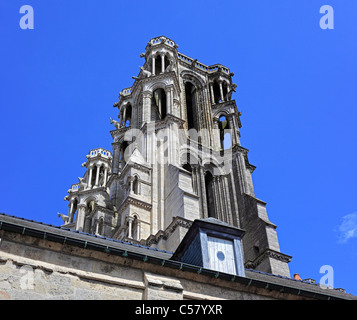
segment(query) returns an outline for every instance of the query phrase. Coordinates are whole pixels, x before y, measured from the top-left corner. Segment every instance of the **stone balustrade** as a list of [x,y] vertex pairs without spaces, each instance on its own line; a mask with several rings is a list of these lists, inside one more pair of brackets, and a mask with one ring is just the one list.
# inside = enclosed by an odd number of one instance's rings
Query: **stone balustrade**
[[195,67],[196,67],[199,69],[208,73],[212,73],[216,72],[221,68],[222,71],[227,74],[230,74],[230,70],[226,67],[223,66],[219,64],[211,65],[213,66],[208,66],[189,57],[181,53],[178,53],[178,57],[180,60],[192,65],[192,63],[195,63]]
[[98,156],[99,154],[105,158],[109,158],[108,159],[112,157],[111,152],[109,152],[109,151],[102,148],[96,148],[98,149],[94,149],[90,151],[88,157],[90,157],[90,158]]

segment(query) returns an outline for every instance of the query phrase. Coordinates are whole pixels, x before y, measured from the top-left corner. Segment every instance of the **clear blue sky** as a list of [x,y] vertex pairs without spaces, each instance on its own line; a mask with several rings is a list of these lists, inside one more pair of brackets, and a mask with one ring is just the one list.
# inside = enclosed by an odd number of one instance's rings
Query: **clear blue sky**
[[[302,278],[322,278],[319,272],[321,265],[332,265],[334,272],[334,285],[357,295],[357,204],[356,200],[357,82],[357,0],[308,0],[160,1],[20,0],[0,0],[0,104],[1,108],[0,125],[1,174],[0,185],[0,212],[57,225],[62,223],[56,212],[67,213],[67,204],[63,199],[69,188],[85,172],[81,165],[90,149],[101,147],[111,150],[110,119],[118,115],[113,105],[122,89],[131,86],[143,61],[139,56],[152,36],[167,35],[179,44],[179,51],[208,65],[221,62],[235,72],[234,81],[238,86],[234,97],[242,114],[242,145],[250,150],[249,161],[258,167],[253,174],[256,196],[266,202],[270,220],[276,224],[282,252],[294,256],[290,264],[291,274],[299,273]],[[21,5],[32,5],[34,10],[34,30],[22,30],[19,25]],[[326,4],[334,8],[334,30],[322,30],[319,25],[321,6]]]

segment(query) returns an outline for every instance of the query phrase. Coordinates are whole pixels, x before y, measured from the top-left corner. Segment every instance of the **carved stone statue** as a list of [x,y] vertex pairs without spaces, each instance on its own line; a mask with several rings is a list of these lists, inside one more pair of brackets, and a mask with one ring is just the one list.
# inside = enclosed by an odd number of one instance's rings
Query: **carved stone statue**
[[229,101],[233,98],[232,97],[233,92],[236,92],[237,85],[236,84],[232,84],[231,88],[226,94],[224,98],[225,98],[225,101]]
[[120,124],[121,123],[117,121],[112,119],[111,117],[110,119],[110,123],[114,125],[117,130],[121,128],[123,126]]
[[84,178],[78,177],[79,183],[79,187],[83,187],[85,189],[87,187],[87,183],[84,182]]
[[57,212],[58,213],[58,217],[61,217],[65,225],[66,224],[69,222],[69,217],[68,216]]
[[165,72],[169,72],[174,71],[174,67],[175,67],[174,63],[174,59],[172,58],[169,59],[170,63],[167,67],[165,71]]
[[104,184],[104,173],[102,172],[98,175],[100,176],[99,181],[99,186],[103,186]]
[[138,68],[140,68],[145,78],[146,77],[149,77],[153,74],[151,72],[146,70],[141,66]]

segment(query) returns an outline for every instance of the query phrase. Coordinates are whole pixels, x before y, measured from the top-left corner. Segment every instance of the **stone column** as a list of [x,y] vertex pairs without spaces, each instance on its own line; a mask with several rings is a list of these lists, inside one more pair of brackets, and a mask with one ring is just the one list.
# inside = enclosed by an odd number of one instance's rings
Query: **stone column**
[[220,150],[221,148],[220,131],[218,123],[219,123],[219,119],[215,117],[213,119],[213,144],[216,149]]
[[87,188],[90,189],[92,187],[91,183],[92,179],[92,174],[93,166],[90,166],[89,169],[89,174],[87,184]]
[[[160,118],[162,115],[162,92],[160,89],[160,91],[156,93],[158,98],[158,106],[156,107],[158,107]],[[154,98],[155,100],[155,95]]]
[[201,193],[200,197],[202,202],[202,210],[203,218],[208,218],[207,198],[206,196],[205,177],[204,169],[200,167],[198,167],[198,170],[201,182]]
[[100,169],[100,165],[97,164],[96,167],[97,165],[96,178],[95,183],[95,187],[98,187],[99,185],[99,177]]
[[155,75],[155,56],[152,56],[152,75]]
[[242,184],[242,189],[241,187],[242,192],[250,195],[249,182],[248,184],[247,177],[246,168],[244,156],[241,152],[239,152],[237,158],[236,157],[237,165],[239,172],[240,180]]
[[85,215],[86,206],[85,204],[82,204],[78,205],[77,222],[75,229],[81,231],[83,231],[84,227]]
[[224,221],[223,210],[222,198],[221,185],[221,176],[215,176],[213,177],[216,194],[215,197],[217,199],[216,214],[217,218],[222,221]]
[[134,193],[133,184],[133,177],[130,177],[130,181],[129,182],[130,186],[129,189],[129,193]]
[[143,92],[143,122],[145,122],[147,123],[151,121],[151,106],[152,92],[148,91],[144,91],[146,92]]
[[161,73],[164,73],[165,71],[165,54],[162,54],[161,57],[161,65],[162,69],[161,67]]
[[165,88],[166,99],[166,103],[167,113],[174,114],[173,107],[173,85],[170,85]]
[[229,182],[227,183],[231,185],[232,191],[233,199],[231,199],[231,203],[235,204],[234,205],[234,209],[232,206],[232,217],[233,225],[239,227],[240,227],[239,214],[239,210],[237,196],[236,187],[234,181],[233,171],[231,170],[229,174],[229,176],[230,184]]
[[132,236],[132,227],[133,219],[132,217],[128,217],[128,238],[130,238],[131,240]]
[[230,84],[227,84],[227,94],[226,98],[227,96],[227,101],[232,100],[230,99],[232,98],[228,97],[232,95],[230,94],[229,93],[231,89],[231,88]]
[[213,83],[210,83],[210,86],[211,98],[212,101],[211,102],[213,106],[215,104],[214,93],[213,87]]
[[127,112],[126,107],[124,107],[123,114],[123,121],[122,119],[123,123],[122,123],[125,128],[126,118],[126,110]]
[[224,207],[226,214],[226,222],[230,224],[233,224],[232,214],[232,210],[231,206],[232,202],[230,198],[230,194],[228,184],[228,175],[226,176],[222,176],[222,181],[223,197],[223,201]]
[[136,223],[137,221],[136,226],[136,234],[137,238],[134,240],[140,240],[140,223],[137,218]]
[[108,168],[106,165],[104,173],[103,185],[101,186],[106,186],[108,172]]
[[221,98],[221,103],[224,102],[223,89],[223,85],[222,87],[223,81],[219,81],[219,85]]
[[98,235],[99,227],[99,221],[98,220],[95,222],[96,226],[95,234]]
[[73,221],[73,199],[72,199],[69,204],[69,212],[68,210],[69,223],[72,223]]
[[236,144],[240,145],[240,134],[239,130],[238,117],[234,114],[232,114],[232,121],[234,130],[233,131],[235,138]]

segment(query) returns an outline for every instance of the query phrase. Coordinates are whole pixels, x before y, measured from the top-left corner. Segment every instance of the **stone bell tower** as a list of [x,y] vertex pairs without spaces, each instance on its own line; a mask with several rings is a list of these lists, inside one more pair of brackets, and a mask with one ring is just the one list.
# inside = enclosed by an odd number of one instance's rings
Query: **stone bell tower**
[[[89,196],[95,189],[97,218],[83,206],[88,206],[88,201],[78,197],[79,210],[76,221],[76,228],[89,231],[102,230],[103,235],[114,238],[138,243],[175,252],[194,220],[211,218],[245,231],[242,244],[245,267],[289,277],[288,261],[292,258],[280,252],[275,225],[268,219],[265,203],[255,197],[251,175],[256,167],[248,162],[248,150],[240,144],[241,113],[232,97],[236,87],[232,79],[234,75],[228,68],[220,64],[206,65],[177,51],[178,46],[172,39],[162,36],[150,40],[142,54],[143,64],[132,86],[122,90],[114,106],[118,111],[118,121],[110,119],[115,128],[111,131],[113,151],[103,169],[90,161],[86,163],[87,171],[83,179],[86,184],[79,192]],[[71,207],[75,192],[71,192],[68,198]],[[67,223],[73,223],[72,208]],[[107,227],[95,227],[98,223]]]
[[83,177],[78,179],[79,183],[73,184],[68,191],[68,195],[64,198],[69,202],[69,210],[67,216],[59,214],[65,222],[65,226],[71,228],[88,233],[100,235],[104,235],[112,233],[116,224],[115,213],[112,205],[110,201],[107,186],[108,177],[111,172],[111,152],[101,148],[91,150],[86,157],[87,161],[82,164],[82,167],[86,167],[87,169]]

